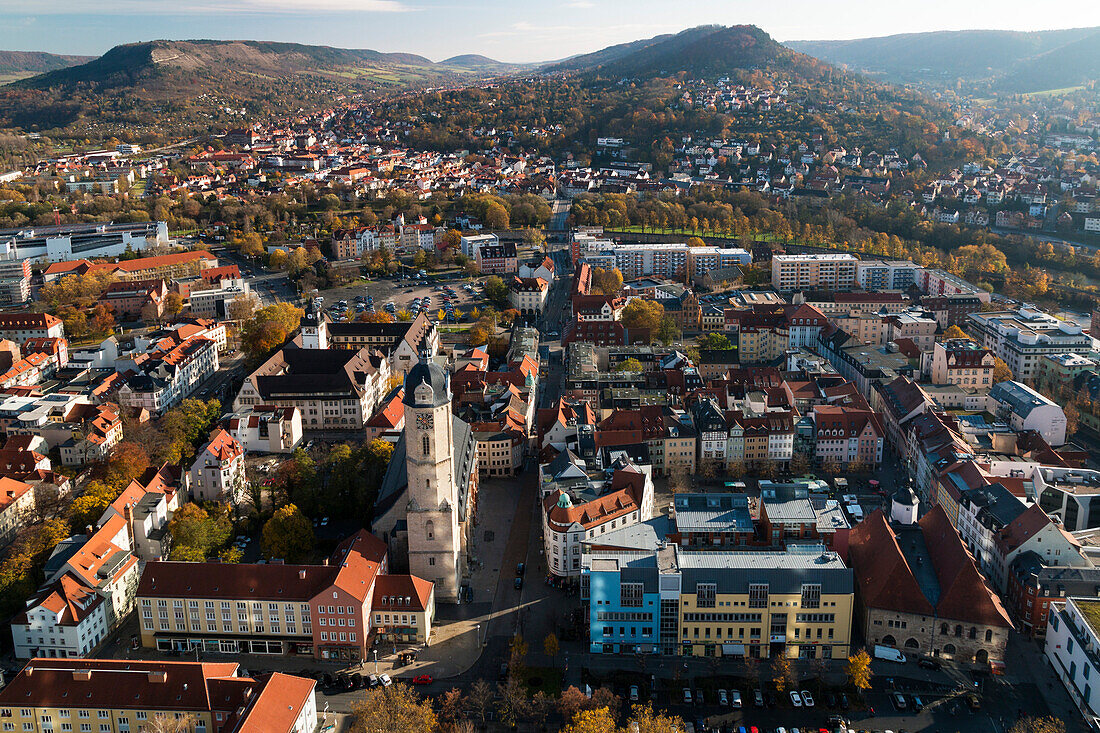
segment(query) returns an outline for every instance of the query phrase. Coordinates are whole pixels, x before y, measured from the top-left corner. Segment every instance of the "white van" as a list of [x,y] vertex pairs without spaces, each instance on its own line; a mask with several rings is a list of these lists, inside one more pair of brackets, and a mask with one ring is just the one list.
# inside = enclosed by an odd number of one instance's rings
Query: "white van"
[[874,645],[874,657],[877,659],[902,663],[906,662],[906,656],[897,649],[889,646]]

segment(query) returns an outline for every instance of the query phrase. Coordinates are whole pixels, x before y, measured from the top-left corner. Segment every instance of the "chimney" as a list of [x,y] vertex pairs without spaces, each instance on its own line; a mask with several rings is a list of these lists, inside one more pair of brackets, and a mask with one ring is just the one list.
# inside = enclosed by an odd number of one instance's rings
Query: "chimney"
[[306,579],[306,571],[305,569],[301,569],[300,571],[299,569],[299,577],[302,581]]
[[92,671],[89,667],[88,669],[73,669],[73,677],[74,681],[87,681],[91,679]]
[[167,675],[166,671],[160,670],[158,671],[150,671],[148,674],[148,681],[154,683],[165,683],[167,680]]

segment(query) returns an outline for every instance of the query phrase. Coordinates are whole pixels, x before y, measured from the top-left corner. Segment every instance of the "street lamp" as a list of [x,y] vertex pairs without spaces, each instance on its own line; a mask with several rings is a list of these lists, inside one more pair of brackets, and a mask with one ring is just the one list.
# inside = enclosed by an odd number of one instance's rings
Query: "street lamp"
[[378,673],[378,661],[377,656],[378,652],[377,649],[373,649],[375,672],[376,676]]

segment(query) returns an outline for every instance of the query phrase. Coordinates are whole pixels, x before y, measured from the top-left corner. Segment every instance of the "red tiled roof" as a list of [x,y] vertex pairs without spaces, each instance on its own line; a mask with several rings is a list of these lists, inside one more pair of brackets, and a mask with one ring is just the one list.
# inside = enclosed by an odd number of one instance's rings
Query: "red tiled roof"
[[[412,575],[382,575],[376,580],[375,591],[372,601],[372,611],[426,611],[433,589],[433,583]],[[382,601],[389,598],[398,598],[402,599],[400,603],[392,601]],[[406,597],[410,598],[410,602],[407,606],[403,601]]]

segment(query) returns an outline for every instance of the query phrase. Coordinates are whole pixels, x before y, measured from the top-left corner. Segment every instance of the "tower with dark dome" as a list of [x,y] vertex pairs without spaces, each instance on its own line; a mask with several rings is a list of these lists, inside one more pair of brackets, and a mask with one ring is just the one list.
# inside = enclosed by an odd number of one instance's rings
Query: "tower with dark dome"
[[462,537],[459,527],[459,488],[456,484],[453,425],[449,378],[446,372],[423,353],[419,361],[407,374],[404,385],[405,451],[407,479],[407,517],[409,572],[434,583],[436,595],[440,600],[452,600],[458,597],[461,573]]
[[918,519],[919,500],[912,487],[907,484],[900,487],[893,495],[891,501],[890,520],[905,525],[914,525]]

